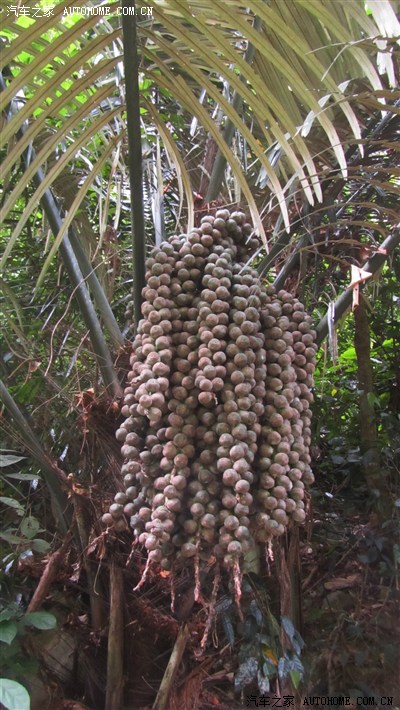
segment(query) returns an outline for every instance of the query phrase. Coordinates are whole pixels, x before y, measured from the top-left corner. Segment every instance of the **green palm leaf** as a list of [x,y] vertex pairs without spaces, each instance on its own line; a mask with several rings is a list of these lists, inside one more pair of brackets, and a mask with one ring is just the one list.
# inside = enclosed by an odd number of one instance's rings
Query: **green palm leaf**
[[[138,18],[138,32],[142,47],[141,65],[144,77],[179,102],[187,118],[195,116],[205,131],[210,134],[233,171],[260,234],[264,231],[253,188],[258,172],[263,171],[264,184],[281,213],[287,230],[290,224],[289,201],[294,198],[296,181],[309,204],[322,200],[320,177],[323,165],[339,168],[345,176],[347,168],[344,146],[349,139],[360,142],[361,120],[357,102],[352,95],[352,83],[375,94],[378,103],[388,95],[377,70],[376,52],[381,56],[380,66],[394,83],[392,51],[385,39],[395,35],[399,25],[389,0],[371,1],[369,16],[360,0],[297,0],[232,2],[228,0],[176,0],[143,2],[143,7],[153,8],[152,20]],[[63,12],[74,6],[88,7],[86,0],[57,2],[52,16],[28,21],[9,15],[2,32],[9,45],[2,51],[2,63],[12,71],[2,95],[3,107],[11,107],[0,138],[0,146],[7,147],[2,170],[10,189],[4,197],[0,217],[6,221],[38,167],[47,165],[44,188],[38,188],[25,206],[20,222],[11,233],[1,263],[3,267],[42,194],[49,187],[55,186],[66,170],[70,170],[81,148],[95,140],[97,156],[79,183],[85,187],[68,210],[67,224],[72,225],[88,191],[100,176],[111,146],[123,144],[124,132],[117,138],[118,126],[123,124],[124,104],[118,74],[122,58],[122,40],[118,4],[110,5],[111,15],[101,19],[95,15],[71,16]],[[190,222],[193,214],[192,188],[196,189],[185,163],[185,154],[155,108],[150,90],[143,90],[143,121],[156,128],[174,164]],[[252,170],[246,172],[222,136],[211,114],[218,108],[245,142]],[[23,154],[32,142],[38,155],[15,185],[12,179]],[[62,237],[60,231],[42,269],[41,281]],[[256,50],[252,64],[245,62],[245,49],[249,41]],[[228,97],[234,90],[242,99],[242,107],[238,112]],[[197,100],[203,88],[207,92],[205,105]],[[261,29],[253,28],[254,15],[260,17]],[[273,154],[279,158],[279,170],[271,162]],[[21,125],[26,128],[16,141]]]

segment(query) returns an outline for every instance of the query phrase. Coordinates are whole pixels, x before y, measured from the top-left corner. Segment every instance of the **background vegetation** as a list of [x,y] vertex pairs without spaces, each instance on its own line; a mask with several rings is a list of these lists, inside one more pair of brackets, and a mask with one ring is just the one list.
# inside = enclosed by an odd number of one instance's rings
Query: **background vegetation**
[[[397,639],[395,606],[398,599],[399,417],[399,177],[398,7],[388,0],[303,0],[297,2],[141,1],[138,17],[118,14],[119,3],[56,2],[49,13],[47,3],[27,1],[24,13],[2,3],[1,137],[1,356],[2,439],[0,504],[2,508],[0,641],[4,659],[1,703],[9,708],[28,708],[27,688],[34,707],[58,707],[71,698],[96,708],[121,708],[113,692],[124,674],[126,708],[152,705],[181,623],[189,619],[191,638],[170,703],[234,706],[249,686],[242,660],[255,653],[268,665],[273,693],[288,682],[288,669],[281,664],[282,627],[301,662],[291,673],[289,692],[396,696]],[[191,605],[188,580],[180,579],[179,606],[190,610],[179,619],[170,612],[169,579],[161,577],[134,596],[140,556],[127,532],[118,541],[106,536],[98,521],[120,486],[120,453],[114,437],[143,276],[142,252],[174,232],[182,232],[219,204],[246,206],[261,240],[256,262],[264,278],[301,296],[314,317],[321,345],[315,387],[314,452],[316,479],[307,527],[301,532],[298,556],[290,563],[292,612],[281,621],[284,583],[277,559],[270,576],[249,577],[249,605],[241,627],[227,597],[215,623],[220,646],[195,659],[205,620],[204,609]],[[354,315],[346,315],[354,297],[351,266],[375,273],[364,287]],[[107,650],[109,622],[116,624],[121,646]],[[103,18],[88,12],[90,7],[111,8]],[[304,650],[290,621],[307,642]],[[302,560],[303,583],[294,573]],[[120,668],[110,663],[121,654]]]

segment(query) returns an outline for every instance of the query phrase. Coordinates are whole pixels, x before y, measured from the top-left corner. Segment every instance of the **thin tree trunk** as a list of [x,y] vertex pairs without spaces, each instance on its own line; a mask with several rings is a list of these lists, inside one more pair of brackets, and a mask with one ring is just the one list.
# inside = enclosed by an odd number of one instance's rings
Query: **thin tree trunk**
[[167,706],[169,696],[175,676],[177,672],[190,635],[187,625],[186,625],[181,628],[178,635],[168,664],[153,706],[153,710],[164,710]]
[[291,619],[297,631],[302,635],[303,633],[303,616],[302,593],[302,586],[301,582],[302,578],[301,568],[300,547],[300,542],[299,527],[294,527],[288,535],[288,568],[290,577],[291,597]]
[[[145,284],[145,234],[143,204],[142,161],[140,103],[140,97],[138,79],[139,63],[136,24],[136,18],[134,14],[122,14],[122,21],[126,102],[129,169],[131,197],[132,229],[133,268],[134,283],[133,287],[134,315],[135,330],[141,317],[142,290]],[[135,3],[130,0],[122,0],[122,9],[135,7]]]
[[114,560],[111,564],[110,575],[110,621],[108,639],[107,672],[107,682],[105,710],[120,710],[123,706],[123,660],[124,646],[123,642],[124,634],[123,603],[123,578],[122,571],[118,565]]
[[88,557],[89,536],[89,529],[90,521],[87,508],[88,500],[82,495],[73,492],[72,496],[75,512],[75,516],[79,534],[81,546],[82,561],[86,572],[88,591],[90,599],[91,620],[91,624],[93,631],[98,632],[103,628],[105,619],[104,606],[104,597],[101,580],[98,574],[100,563]]
[[354,309],[355,329],[355,336],[354,341],[356,353],[358,370],[359,396],[360,446],[363,459],[363,467],[369,490],[379,496],[383,505],[386,497],[383,484],[384,483],[380,463],[380,457],[375,410],[371,397],[374,393],[373,380],[373,371],[370,354],[370,334],[368,317],[364,298],[361,294],[359,305]]

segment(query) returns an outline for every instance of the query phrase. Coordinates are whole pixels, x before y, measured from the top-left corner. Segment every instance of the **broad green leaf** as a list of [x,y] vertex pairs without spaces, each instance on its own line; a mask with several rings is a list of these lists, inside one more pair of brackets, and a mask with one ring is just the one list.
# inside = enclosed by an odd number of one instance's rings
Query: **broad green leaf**
[[43,611],[34,612],[26,613],[23,618],[23,623],[32,626],[37,629],[42,630],[49,630],[55,628],[57,625],[57,620],[55,616],[51,613]]
[[18,515],[23,515],[25,514],[25,510],[19,501],[16,500],[12,498],[4,496],[0,496],[0,502],[7,506],[12,507],[16,511]]
[[26,544],[26,538],[16,535],[12,533],[4,532],[0,531],[0,538],[4,540],[10,544]]
[[10,478],[15,480],[26,481],[32,481],[40,479],[40,474],[38,473],[34,474],[24,473],[12,473],[4,475],[8,478]]
[[17,633],[18,629],[17,624],[12,620],[0,621],[0,641],[10,645],[14,639]]
[[25,459],[27,458],[23,456],[18,456],[10,454],[6,454],[0,453],[0,467],[5,467],[13,465]]
[[33,551],[39,554],[45,554],[49,550],[51,546],[49,542],[40,538],[38,538],[31,541],[31,546]]
[[298,671],[296,670],[292,670],[290,671],[289,672],[289,676],[291,681],[294,688],[297,689],[299,685],[302,678],[302,674]]
[[373,392],[369,392],[367,395],[367,400],[370,407],[376,407],[380,408],[381,404],[379,397]]
[[0,622],[5,621],[9,621],[7,620],[14,619],[19,613],[19,608],[18,604],[14,603],[12,603],[0,611]]
[[27,516],[21,523],[20,528],[20,533],[30,540],[36,536],[40,529],[40,525],[38,520],[33,516]]
[[341,359],[351,361],[355,361],[356,359],[356,354],[355,347],[351,346],[341,353],[340,358]]
[[30,697],[25,687],[16,681],[5,678],[0,678],[0,701],[7,710],[30,710]]

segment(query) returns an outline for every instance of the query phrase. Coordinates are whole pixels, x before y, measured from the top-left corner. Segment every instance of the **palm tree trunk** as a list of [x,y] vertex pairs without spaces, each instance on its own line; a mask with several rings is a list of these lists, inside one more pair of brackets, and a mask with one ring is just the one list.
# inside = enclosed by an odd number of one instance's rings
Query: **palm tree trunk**
[[[132,229],[133,264],[133,275],[134,279],[133,292],[135,330],[141,317],[142,290],[145,284],[145,235],[143,205],[142,163],[141,134],[140,101],[138,78],[139,63],[135,14],[123,15],[122,20],[124,55],[125,87],[127,120],[128,151],[131,197]],[[122,0],[122,8],[128,8],[135,5],[132,0]]]

